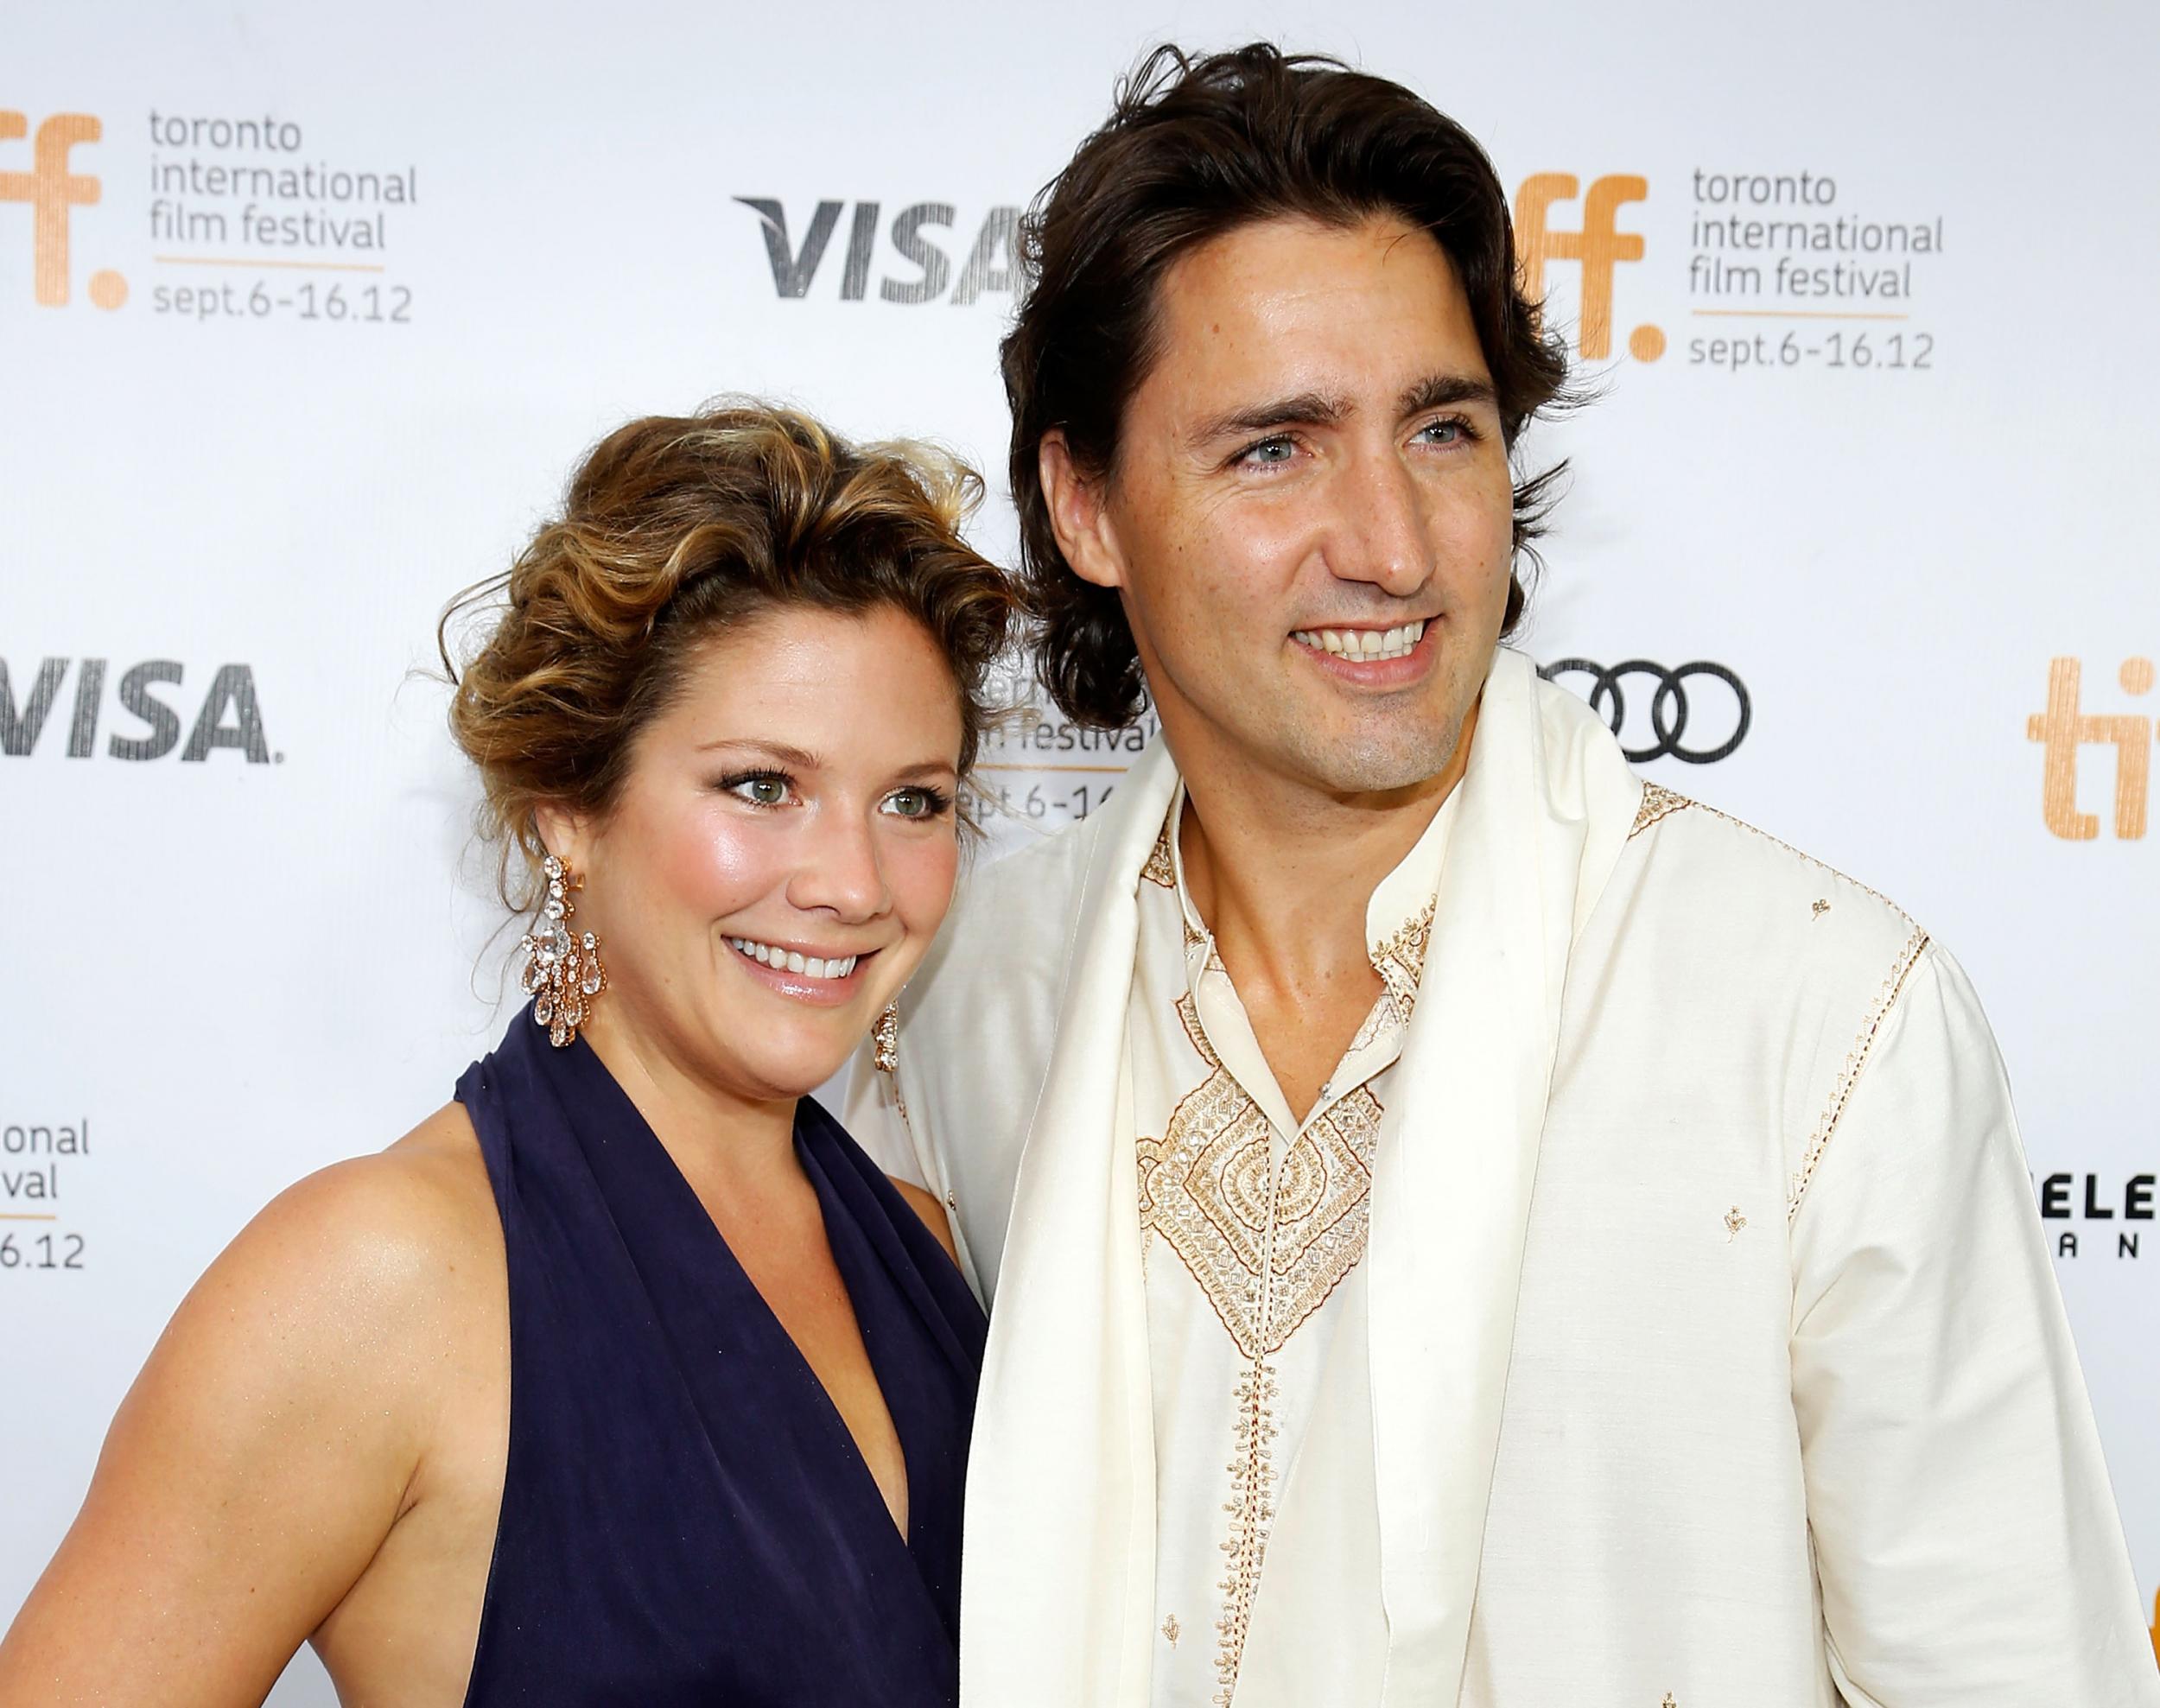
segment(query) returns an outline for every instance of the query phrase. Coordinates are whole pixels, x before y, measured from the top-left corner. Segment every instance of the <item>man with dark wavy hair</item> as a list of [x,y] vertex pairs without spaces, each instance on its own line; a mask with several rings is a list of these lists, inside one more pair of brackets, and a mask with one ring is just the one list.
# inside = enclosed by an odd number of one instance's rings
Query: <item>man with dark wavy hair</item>
[[1152,700],[1163,735],[1086,825],[984,872],[859,1083],[854,1122],[943,1195],[993,1323],[969,1493],[962,1698],[991,1708],[1613,1704],[1614,1708],[2160,1703],[2160,1690],[1992,1038],[1963,974],[1890,902],[1743,825],[1634,776],[1604,724],[1507,646],[1542,492],[1512,460],[1531,418],[1564,396],[1566,360],[1519,291],[1504,194],[1475,141],[1407,89],[1261,45],[1198,60],[1158,53],[1039,201],[1025,230],[1028,290],[1002,356],[1013,422],[1011,471],[1047,690],[1075,722],[1118,727]]

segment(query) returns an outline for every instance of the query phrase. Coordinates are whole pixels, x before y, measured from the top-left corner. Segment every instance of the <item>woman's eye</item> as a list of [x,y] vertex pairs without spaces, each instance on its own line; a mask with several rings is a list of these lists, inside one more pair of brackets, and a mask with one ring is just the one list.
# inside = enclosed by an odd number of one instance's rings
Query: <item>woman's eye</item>
[[727,779],[723,786],[727,791],[752,804],[762,807],[775,807],[785,804],[790,796],[791,787],[788,778],[778,773],[755,773]]
[[899,816],[910,819],[924,819],[936,816],[943,810],[949,801],[940,791],[924,788],[909,788],[894,791],[886,800],[886,807]]

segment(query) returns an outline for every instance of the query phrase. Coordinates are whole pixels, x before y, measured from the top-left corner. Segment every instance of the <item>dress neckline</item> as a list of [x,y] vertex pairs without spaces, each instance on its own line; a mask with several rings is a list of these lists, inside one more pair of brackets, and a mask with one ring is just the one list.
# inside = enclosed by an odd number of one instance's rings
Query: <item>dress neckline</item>
[[[566,1105],[570,1122],[619,1227],[626,1194],[637,1208],[630,1213],[656,1215],[672,1236],[651,1241],[632,1239],[625,1229],[626,1251],[658,1299],[676,1293],[704,1263],[667,1264],[663,1253],[707,1249],[716,1287],[707,1305],[725,1305],[737,1335],[747,1325],[769,1343],[768,1357],[785,1368],[766,1372],[802,1384],[810,1409],[849,1470],[846,1481],[849,1502],[867,1508],[877,1528],[913,1554],[920,1529],[916,1468],[918,1450],[901,1408],[894,1404],[893,1337],[874,1330],[897,1273],[842,1203],[842,1184],[816,1142],[835,1128],[830,1116],[810,1096],[797,1100],[793,1125],[793,1152],[816,1195],[824,1237],[842,1285],[870,1371],[899,1445],[908,1498],[908,1524],[903,1531],[834,1396],[778,1315],[755,1284],[664,1142],[596,1051],[580,1036],[557,1055],[568,1091],[597,1119]],[[887,1270],[887,1288],[874,1285],[873,1265]]]

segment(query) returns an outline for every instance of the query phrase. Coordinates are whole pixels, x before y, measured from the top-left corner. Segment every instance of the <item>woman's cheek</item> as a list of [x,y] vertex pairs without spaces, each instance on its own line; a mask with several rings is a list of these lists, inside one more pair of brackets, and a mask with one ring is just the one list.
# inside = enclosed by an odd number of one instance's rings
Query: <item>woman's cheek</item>
[[775,886],[775,868],[783,863],[780,829],[717,807],[698,816],[668,841],[664,870],[670,889],[683,903],[710,918],[740,911]]
[[909,838],[905,844],[889,852],[886,867],[896,910],[909,934],[926,941],[936,932],[949,910],[957,873],[959,854],[956,835],[949,830],[942,834]]

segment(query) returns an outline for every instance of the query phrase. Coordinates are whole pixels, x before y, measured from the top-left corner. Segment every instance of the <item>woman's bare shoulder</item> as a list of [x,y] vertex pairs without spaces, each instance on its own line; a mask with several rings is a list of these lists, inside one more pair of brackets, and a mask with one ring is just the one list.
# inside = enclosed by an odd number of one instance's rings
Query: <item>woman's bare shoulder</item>
[[334,1164],[305,1178],[279,1195],[245,1229],[213,1270],[229,1265],[257,1281],[283,1279],[277,1292],[306,1292],[319,1284],[336,1287],[346,1306],[367,1299],[396,1314],[447,1302],[442,1283],[492,1255],[499,1275],[501,1260],[500,1225],[485,1162],[465,1110],[454,1102],[439,1109],[384,1151]]

